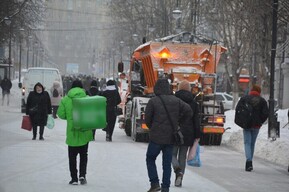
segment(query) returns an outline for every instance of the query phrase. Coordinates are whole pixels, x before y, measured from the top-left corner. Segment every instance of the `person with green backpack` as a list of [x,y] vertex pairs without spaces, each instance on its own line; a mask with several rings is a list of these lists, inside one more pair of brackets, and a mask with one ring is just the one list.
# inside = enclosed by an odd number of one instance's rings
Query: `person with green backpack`
[[[68,184],[74,185],[78,185],[78,180],[82,185],[87,183],[86,179],[86,175],[88,158],[88,146],[89,142],[93,140],[92,130],[83,130],[75,129],[73,125],[73,99],[78,98],[87,97],[85,90],[83,88],[81,81],[75,80],[72,84],[72,86],[67,95],[61,100],[57,113],[58,117],[67,121],[66,134],[66,144],[68,145],[69,165],[71,180]],[[77,157],[78,153],[80,157],[79,170],[79,176],[78,178],[77,161]]]

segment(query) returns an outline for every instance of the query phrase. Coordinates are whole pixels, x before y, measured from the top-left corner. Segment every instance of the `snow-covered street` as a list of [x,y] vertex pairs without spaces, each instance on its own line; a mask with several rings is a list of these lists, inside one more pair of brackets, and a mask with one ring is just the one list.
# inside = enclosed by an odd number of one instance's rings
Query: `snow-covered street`
[[[20,126],[22,117],[17,89],[14,83],[10,106],[0,106],[0,168],[1,172],[0,181],[0,192],[14,192],[18,191],[27,192],[82,192],[93,192],[97,191],[112,192],[118,191],[122,192],[135,191],[140,192],[149,190],[149,182],[146,169],[145,158],[147,143],[136,143],[126,136],[124,132],[116,126],[112,142],[105,142],[105,133],[101,130],[96,131],[96,141],[89,143],[87,179],[88,184],[84,186],[72,186],[68,184],[70,177],[68,163],[67,145],[65,143],[65,133],[66,121],[55,119],[56,126],[52,129],[45,129],[43,142],[39,140],[31,141],[32,133],[21,129]],[[282,128],[285,124],[285,119],[281,124],[281,138],[274,142],[267,141],[262,130],[256,146],[256,157],[254,161],[254,171],[250,172],[244,171],[245,158],[243,153],[242,136],[239,130],[233,128],[224,134],[222,146],[202,146],[201,151],[202,168],[188,167],[183,182],[183,188],[174,187],[175,174],[172,174],[170,191],[175,192],[179,191],[218,192],[260,192],[271,191],[288,192],[289,184],[289,175],[287,171],[288,159],[282,159],[288,156],[288,136],[284,138],[289,128]],[[158,157],[157,164],[161,179],[161,156]],[[227,127],[231,120],[227,118]],[[228,111],[228,118],[233,112]]]

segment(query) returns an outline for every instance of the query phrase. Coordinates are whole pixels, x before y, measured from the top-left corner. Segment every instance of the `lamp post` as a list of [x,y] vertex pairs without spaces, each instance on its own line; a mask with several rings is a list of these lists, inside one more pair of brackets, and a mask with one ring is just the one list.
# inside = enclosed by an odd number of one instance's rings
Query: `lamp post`
[[18,81],[19,79],[18,84],[19,88],[20,88],[22,87],[21,82],[21,68],[22,54],[22,37],[24,30],[25,29],[21,28],[19,30],[19,41],[20,45],[19,50],[19,77]]
[[177,7],[173,12],[172,14],[174,19],[176,20],[176,33],[180,33],[181,32],[180,21],[181,16],[182,12],[179,8],[179,0],[177,0],[177,4],[176,7]]
[[26,65],[26,69],[28,69],[29,65],[29,58],[30,44],[32,37],[31,35],[28,36],[27,45],[27,58]]
[[120,46],[121,58],[121,62],[122,60],[122,52],[124,44],[124,41],[120,41]]
[[12,22],[10,18],[9,17],[5,17],[4,20],[5,24],[9,27],[9,50],[8,63],[9,67],[8,65],[8,79],[11,80],[11,74],[10,70],[11,66],[11,42],[12,36],[11,31],[12,33],[11,28],[11,22]]
[[112,62],[113,68],[112,66],[113,70],[112,68],[113,72],[113,79],[114,81],[116,77],[115,74],[115,56],[114,58],[115,54],[115,50],[113,47],[111,51],[112,51]]

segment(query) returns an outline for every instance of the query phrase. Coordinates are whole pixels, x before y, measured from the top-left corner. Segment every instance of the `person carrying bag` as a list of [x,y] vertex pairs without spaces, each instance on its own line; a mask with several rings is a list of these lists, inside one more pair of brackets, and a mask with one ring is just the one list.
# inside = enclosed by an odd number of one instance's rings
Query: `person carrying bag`
[[[149,180],[151,186],[148,192],[160,191],[164,192],[168,192],[170,187],[171,169],[173,147],[175,143],[174,135],[175,131],[174,127],[178,127],[181,117],[187,116],[191,117],[192,111],[189,105],[173,95],[171,90],[170,85],[167,79],[158,79],[154,87],[154,92],[156,96],[150,99],[146,107],[145,112],[145,122],[149,129],[149,142],[146,154],[146,161],[148,173]],[[163,166],[162,183],[160,187],[156,164],[156,160],[158,156],[162,151],[162,162]],[[169,119],[165,111],[168,111],[171,121]],[[159,97],[160,95],[164,102],[164,105],[160,99]],[[166,110],[164,106],[166,106]]]

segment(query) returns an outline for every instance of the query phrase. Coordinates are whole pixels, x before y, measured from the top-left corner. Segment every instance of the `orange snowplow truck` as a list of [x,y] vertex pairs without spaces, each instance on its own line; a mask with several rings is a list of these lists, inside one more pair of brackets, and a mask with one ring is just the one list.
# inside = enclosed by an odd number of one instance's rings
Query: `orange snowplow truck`
[[190,33],[186,32],[145,43],[136,48],[132,55],[130,63],[130,68],[128,78],[128,92],[125,104],[123,116],[119,118],[120,128],[124,128],[127,135],[132,137],[134,141],[148,141],[148,129],[144,121],[145,108],[150,98],[154,96],[153,88],[158,78],[167,78],[171,86],[173,91],[177,91],[177,87],[179,82],[186,80],[190,82],[192,89],[192,93],[196,96],[196,100],[199,104],[200,110],[201,134],[200,145],[220,145],[224,131],[224,123],[225,119],[224,112],[220,102],[215,101],[214,91],[215,92],[217,76],[216,75],[216,68],[222,53],[227,49],[215,43],[191,43],[192,37]]

